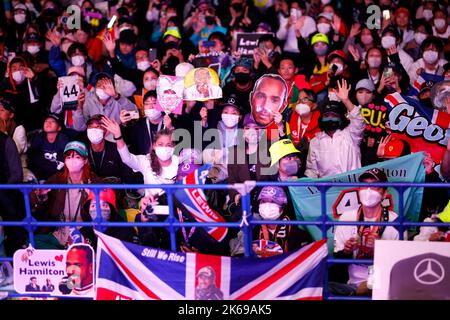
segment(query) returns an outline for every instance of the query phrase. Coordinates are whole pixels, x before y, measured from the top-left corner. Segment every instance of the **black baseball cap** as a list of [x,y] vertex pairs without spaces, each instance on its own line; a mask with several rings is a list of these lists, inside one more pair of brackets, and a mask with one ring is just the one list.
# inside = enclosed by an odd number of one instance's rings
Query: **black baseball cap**
[[44,121],[49,118],[51,118],[55,120],[59,125],[60,127],[64,127],[64,125],[63,116],[61,114],[50,112],[44,119]]
[[228,106],[235,108],[241,114],[243,114],[243,110],[238,104],[238,100],[236,96],[237,95],[231,94],[226,100],[225,102],[221,104],[222,112],[224,108]]
[[358,179],[360,181],[358,182],[363,182],[364,179],[368,179],[368,178],[377,180],[375,181],[378,182],[382,182],[380,183],[387,182],[388,180],[386,174],[381,169],[377,168],[374,168],[367,170],[360,175]]
[[94,115],[93,115],[87,120],[86,125],[88,126],[94,121],[102,122],[100,121],[103,119],[104,115],[100,114],[96,114]]
[[9,101],[10,100],[8,100],[4,98],[0,98],[0,105],[6,110],[12,113],[15,113],[16,111],[15,109]]

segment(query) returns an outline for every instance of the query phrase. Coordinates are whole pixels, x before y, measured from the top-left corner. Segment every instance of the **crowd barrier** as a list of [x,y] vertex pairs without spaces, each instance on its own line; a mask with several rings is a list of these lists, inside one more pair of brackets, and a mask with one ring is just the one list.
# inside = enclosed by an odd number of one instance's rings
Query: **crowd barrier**
[[[218,227],[241,228],[244,234],[245,256],[250,256],[252,252],[252,226],[260,224],[267,224],[267,221],[253,220],[250,208],[250,189],[254,187],[274,186],[287,187],[315,187],[321,192],[321,218],[315,221],[274,221],[269,224],[316,225],[321,228],[323,240],[327,238],[327,230],[331,227],[337,225],[376,225],[397,226],[402,241],[406,228],[424,226],[441,226],[450,227],[450,223],[417,222],[405,221],[403,200],[405,190],[414,187],[439,188],[449,188],[450,184],[442,183],[371,183],[305,182],[255,182],[257,183],[233,184],[235,185],[215,184],[189,185],[189,188],[210,189],[238,189],[242,195],[242,220],[237,222],[215,223],[181,222],[174,216],[173,203],[173,194],[175,190],[188,187],[182,184],[148,185],[106,184],[92,184],[86,185],[66,184],[62,185],[50,184],[43,185],[21,184],[0,185],[0,190],[13,189],[22,191],[25,203],[26,215],[24,221],[0,221],[0,226],[13,226],[24,227],[28,233],[30,242],[34,247],[34,231],[37,227],[46,226],[93,226],[102,231],[108,227],[133,227],[137,226],[156,227],[164,227],[170,232],[171,250],[176,252],[176,232],[179,227],[206,227],[213,226]],[[165,222],[105,222],[101,220],[100,206],[97,205],[97,218],[92,222],[53,222],[37,221],[32,217],[29,193],[34,189],[73,189],[88,188],[95,193],[96,203],[99,204],[99,192],[105,188],[118,189],[144,189],[159,188],[166,191],[169,209],[169,214]],[[398,212],[399,218],[394,222],[356,222],[350,221],[342,222],[330,220],[326,213],[326,191],[332,187],[344,187],[353,188],[362,186],[383,187],[391,187],[397,190],[399,197]],[[324,289],[323,296],[324,300],[370,300],[370,297],[361,297],[355,296],[351,297],[333,296],[328,293],[328,271],[324,278]],[[365,264],[371,264],[374,260],[336,259],[329,255],[327,259],[328,267],[333,264],[350,264],[354,263]],[[12,257],[0,258],[0,261],[13,261]],[[20,294],[13,294],[9,297],[20,297]]]

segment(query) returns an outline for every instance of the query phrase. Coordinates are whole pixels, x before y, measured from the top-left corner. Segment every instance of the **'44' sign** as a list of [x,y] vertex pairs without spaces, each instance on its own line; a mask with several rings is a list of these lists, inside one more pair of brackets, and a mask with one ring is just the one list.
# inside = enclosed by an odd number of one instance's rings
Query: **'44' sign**
[[[351,188],[349,189],[342,190],[337,199],[332,206],[333,216],[335,219],[339,219],[340,215],[341,215],[346,211],[351,211],[359,209],[360,203],[358,193],[359,188]],[[382,201],[382,206],[387,207],[391,210],[393,210],[393,199],[391,194],[387,194],[386,198]]]
[[81,90],[78,84],[77,85],[78,77],[76,76],[68,76],[64,77],[59,78],[60,83],[59,87],[59,91],[62,104],[64,110],[72,110],[77,108],[78,99],[79,93],[80,95]]

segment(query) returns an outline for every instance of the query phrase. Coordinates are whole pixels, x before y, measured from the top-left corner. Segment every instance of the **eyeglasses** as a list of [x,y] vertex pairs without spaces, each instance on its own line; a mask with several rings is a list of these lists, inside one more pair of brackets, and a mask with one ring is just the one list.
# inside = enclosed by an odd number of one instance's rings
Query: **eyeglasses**
[[305,97],[298,100],[298,101],[303,103],[312,102],[310,103],[315,103],[315,101],[307,97]]

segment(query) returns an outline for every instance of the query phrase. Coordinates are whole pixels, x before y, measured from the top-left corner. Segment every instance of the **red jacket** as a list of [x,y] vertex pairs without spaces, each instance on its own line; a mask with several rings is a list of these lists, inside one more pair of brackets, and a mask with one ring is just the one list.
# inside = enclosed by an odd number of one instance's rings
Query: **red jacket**
[[[318,124],[318,120],[320,116],[320,112],[316,110],[312,110],[312,117],[309,124],[306,127],[306,129],[302,126],[300,121],[300,128],[299,127],[299,121],[300,119],[298,113],[294,111],[289,122],[289,128],[288,132],[290,132],[290,137],[294,145],[297,147],[302,137],[305,136],[309,142],[313,138],[315,137],[317,133],[321,131]],[[305,130],[304,132],[303,134],[303,130]]]

